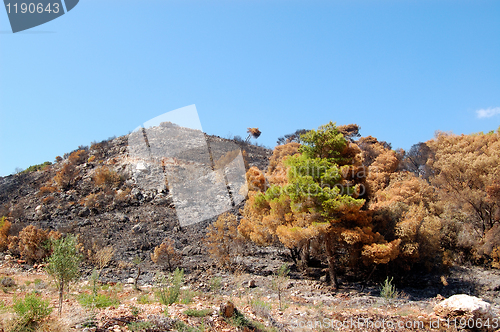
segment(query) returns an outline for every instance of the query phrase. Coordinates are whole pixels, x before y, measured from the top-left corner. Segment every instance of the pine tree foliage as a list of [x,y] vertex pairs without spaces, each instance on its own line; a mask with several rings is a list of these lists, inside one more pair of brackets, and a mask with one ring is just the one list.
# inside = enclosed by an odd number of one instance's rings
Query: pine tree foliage
[[77,237],[73,235],[68,235],[65,237],[60,238],[57,240],[53,241],[52,248],[53,252],[47,261],[47,265],[46,269],[49,275],[53,277],[57,286],[59,294],[59,315],[61,315],[62,309],[64,291],[70,282],[74,281],[80,275],[79,267],[82,257],[78,250],[78,246]]
[[[297,153],[283,153],[287,145],[276,148],[270,174],[281,172],[280,180],[272,180],[267,188],[254,186],[250,192],[248,201],[243,210],[243,219],[239,228],[242,235],[261,245],[267,245],[279,241],[293,251],[308,251],[312,240],[318,240],[322,243],[329,268],[329,273],[332,284],[336,287],[336,257],[340,251],[346,252],[353,257],[363,257],[363,262],[370,264],[386,263],[397,256],[399,240],[394,241],[388,245],[381,235],[372,231],[371,217],[370,212],[364,209],[365,202],[364,195],[365,176],[360,149],[356,144],[346,139],[333,122],[301,135],[302,145],[298,147]],[[363,251],[365,245],[370,247]]]

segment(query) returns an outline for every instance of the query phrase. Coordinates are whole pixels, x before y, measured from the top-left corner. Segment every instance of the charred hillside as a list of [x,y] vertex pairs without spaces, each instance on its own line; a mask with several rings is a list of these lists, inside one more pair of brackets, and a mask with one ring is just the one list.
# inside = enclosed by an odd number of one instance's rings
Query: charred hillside
[[[142,165],[138,163],[129,146],[129,135],[79,148],[62,158],[57,156],[55,164],[46,166],[41,170],[0,177],[0,215],[7,216],[12,225],[9,233],[15,237],[26,225],[33,225],[39,228],[80,235],[80,241],[86,250],[95,246],[99,247],[112,246],[116,249],[114,260],[108,270],[112,271],[107,277],[119,280],[129,278],[132,259],[138,256],[145,261],[146,269],[149,264],[151,250],[167,239],[174,239],[176,249],[183,253],[186,268],[197,266],[207,261],[201,239],[205,233],[206,226],[215,220],[216,216],[203,222],[184,227],[179,224],[172,195],[167,185],[145,189],[141,185],[141,177],[156,179],[153,173],[140,172]],[[209,135],[204,136],[214,155],[214,163],[228,155],[229,149],[225,152],[224,147],[239,147],[243,153],[247,167],[255,166],[261,169],[266,168],[272,151],[262,147]],[[162,135],[153,136],[166,128],[159,127],[148,130],[149,144],[153,145],[155,139],[161,141]],[[202,157],[206,150],[188,149],[191,161]],[[183,135],[189,137],[189,130],[177,129],[182,144]],[[236,214],[243,205],[244,201],[232,209]]]

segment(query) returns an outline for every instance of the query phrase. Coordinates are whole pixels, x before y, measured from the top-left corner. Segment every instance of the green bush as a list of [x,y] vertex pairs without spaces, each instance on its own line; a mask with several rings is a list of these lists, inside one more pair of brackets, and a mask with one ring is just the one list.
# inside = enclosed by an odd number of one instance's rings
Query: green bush
[[188,309],[183,312],[183,313],[188,316],[193,317],[204,317],[209,315],[212,313],[212,309],[204,309],[200,310],[192,309]]
[[35,171],[42,170],[47,166],[52,165],[52,163],[48,161],[44,162],[45,163],[30,166],[26,169],[20,172],[22,174],[31,172]]
[[220,291],[221,289],[222,279],[221,277],[213,277],[210,281],[210,290],[215,293],[221,292]]
[[193,297],[197,295],[197,292],[188,289],[181,291],[181,298],[180,302],[183,304],[188,304],[192,302]]
[[169,276],[168,280],[162,275],[157,277],[157,286],[156,295],[160,303],[165,305],[169,305],[175,303],[179,298],[180,292],[180,288],[183,282],[184,276],[184,270],[176,268],[172,275]]
[[240,311],[236,310],[231,318],[225,318],[226,322],[238,328],[245,330],[257,331],[268,332],[279,332],[275,328],[271,327],[267,327],[263,324],[257,321],[247,319]]
[[16,331],[30,331],[36,327],[40,322],[50,315],[53,309],[49,307],[49,300],[44,300],[38,295],[34,293],[25,295],[24,299],[14,299],[13,309],[16,314],[18,319],[13,330]]
[[83,307],[90,308],[103,308],[111,306],[117,306],[120,304],[119,300],[114,297],[111,297],[104,294],[89,294],[83,293],[78,296],[78,301]]
[[381,286],[380,296],[388,300],[395,299],[399,298],[399,292],[397,292],[395,285],[392,284],[393,280],[393,277],[389,278],[388,276],[385,281]]
[[136,321],[138,322],[134,322],[127,324],[128,329],[133,332],[143,332],[147,331],[153,327],[153,324],[149,322],[145,321]]

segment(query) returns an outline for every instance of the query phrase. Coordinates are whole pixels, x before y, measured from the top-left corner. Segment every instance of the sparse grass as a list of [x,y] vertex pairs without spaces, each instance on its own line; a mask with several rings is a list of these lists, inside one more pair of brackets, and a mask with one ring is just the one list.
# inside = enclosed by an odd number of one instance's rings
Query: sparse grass
[[188,309],[183,312],[183,313],[188,316],[193,317],[204,317],[209,315],[212,313],[212,309],[204,309],[200,310],[192,309]]
[[245,331],[251,330],[249,331],[272,332],[278,332],[278,330],[272,327],[267,327],[263,324],[257,321],[252,320],[245,317],[243,313],[235,309],[232,318],[225,318],[225,321],[229,324]]
[[135,306],[131,305],[129,307],[133,316],[136,317],[140,314],[141,310],[141,309]]
[[199,332],[204,331],[190,326],[181,321],[176,321],[174,328],[179,332]]
[[149,304],[153,303],[153,300],[150,299],[148,294],[141,294],[137,299],[137,303],[142,304]]
[[105,308],[111,306],[118,306],[120,302],[116,297],[111,297],[107,295],[103,294],[96,294],[98,295],[83,293],[78,295],[77,299],[80,304],[84,307],[89,308]]
[[210,291],[215,293],[219,293],[221,289],[222,279],[221,277],[215,277],[211,278],[209,286],[210,286]]
[[195,292],[189,289],[184,289],[186,290],[182,290],[181,295],[181,301],[179,301],[183,304],[188,304],[192,302],[193,297],[197,295],[197,292]]
[[149,329],[153,327],[153,325],[151,322],[143,321],[136,321],[138,322],[134,322],[127,324],[128,329],[133,332],[145,332],[149,330]]
[[250,302],[250,306],[255,314],[261,317],[267,318],[270,314],[272,307],[270,303],[265,302],[258,299],[255,299]]

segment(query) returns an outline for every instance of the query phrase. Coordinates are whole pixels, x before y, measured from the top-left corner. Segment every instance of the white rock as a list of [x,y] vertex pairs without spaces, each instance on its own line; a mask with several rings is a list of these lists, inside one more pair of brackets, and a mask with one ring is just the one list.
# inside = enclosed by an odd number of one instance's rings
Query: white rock
[[457,318],[464,317],[468,319],[472,318],[474,321],[478,321],[479,317],[484,323],[488,318],[491,322],[495,317],[490,304],[479,298],[463,294],[455,295],[439,303],[433,308],[436,315],[446,319],[450,317]]
[[128,278],[127,280],[127,284],[134,284],[135,280],[134,278]]

